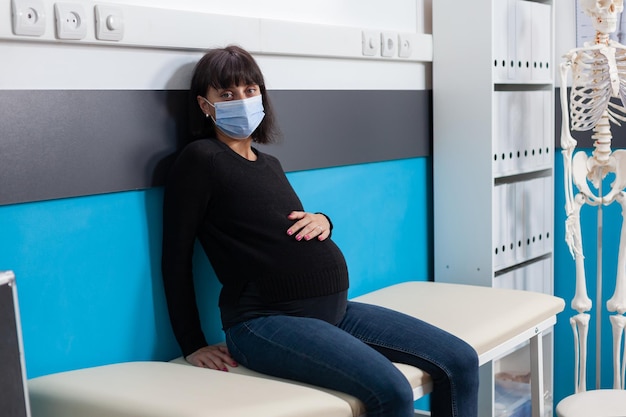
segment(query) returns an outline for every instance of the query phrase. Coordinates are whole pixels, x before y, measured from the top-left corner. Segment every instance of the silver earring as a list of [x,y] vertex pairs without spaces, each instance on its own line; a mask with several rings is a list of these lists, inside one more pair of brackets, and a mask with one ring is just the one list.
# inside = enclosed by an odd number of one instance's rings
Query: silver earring
[[205,117],[208,119],[210,115],[207,113],[206,112]]

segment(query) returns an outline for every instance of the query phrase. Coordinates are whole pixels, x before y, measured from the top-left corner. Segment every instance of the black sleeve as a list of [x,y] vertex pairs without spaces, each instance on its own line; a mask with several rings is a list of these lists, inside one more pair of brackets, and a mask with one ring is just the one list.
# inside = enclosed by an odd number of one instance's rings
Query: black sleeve
[[163,211],[162,274],[169,315],[173,331],[185,357],[208,344],[202,330],[195,295],[192,270],[192,257],[198,229],[203,219],[207,204],[211,194],[210,172],[210,157],[202,152],[202,148],[193,143],[183,150],[172,168],[165,186]]
[[320,212],[316,212],[316,214],[320,214],[324,216],[325,216],[329,223],[329,238],[332,236],[333,224],[329,216],[324,213]]

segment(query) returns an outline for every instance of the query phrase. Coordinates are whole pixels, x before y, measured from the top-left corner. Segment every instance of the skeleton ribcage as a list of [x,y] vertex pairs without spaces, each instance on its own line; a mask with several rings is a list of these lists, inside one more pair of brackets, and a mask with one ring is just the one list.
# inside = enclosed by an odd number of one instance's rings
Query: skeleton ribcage
[[570,111],[572,130],[579,131],[586,131],[594,128],[605,111],[607,111],[609,120],[619,126],[621,121],[626,121],[626,110],[623,105],[626,101],[626,50],[618,48],[615,54],[616,67],[619,80],[619,90],[616,95],[612,90],[609,61],[606,56],[597,49],[593,49],[580,52],[572,64],[573,76],[573,83],[570,95]]

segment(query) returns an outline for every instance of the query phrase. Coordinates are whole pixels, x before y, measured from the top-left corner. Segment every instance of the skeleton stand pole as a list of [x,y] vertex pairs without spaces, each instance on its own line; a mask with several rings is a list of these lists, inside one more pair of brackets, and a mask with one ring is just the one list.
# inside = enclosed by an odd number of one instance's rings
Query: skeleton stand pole
[[[599,389],[601,385],[601,359],[602,331],[602,316],[600,306],[602,306],[602,289],[603,273],[602,268],[603,252],[602,248],[603,230],[603,205],[599,203],[597,214],[597,266],[596,289],[596,301],[595,305],[597,306],[596,321],[596,389]],[[602,179],[600,181],[598,192],[599,197],[603,195]]]

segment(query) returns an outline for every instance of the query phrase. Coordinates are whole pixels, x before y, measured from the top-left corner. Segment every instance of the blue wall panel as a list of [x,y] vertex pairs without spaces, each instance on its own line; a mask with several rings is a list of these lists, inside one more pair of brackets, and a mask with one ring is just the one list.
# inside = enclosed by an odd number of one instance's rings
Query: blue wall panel
[[1,268],[15,270],[18,287],[27,365],[29,377],[57,371],[112,362],[170,355],[175,353],[172,336],[163,323],[167,319],[158,272],[160,191],[155,189],[145,192],[130,192],[0,207],[0,228],[3,232],[0,262]]
[[[4,206],[0,206],[0,228],[3,232],[0,248],[0,269],[15,270],[18,286],[28,377],[33,377],[71,369],[129,360],[167,360],[180,355],[169,326],[160,277],[161,207],[162,189],[141,190]],[[351,275],[351,296],[405,280],[428,280],[431,276],[431,171],[429,157],[296,172],[288,175],[308,211],[323,211],[332,217],[335,227],[333,237],[344,251]],[[198,249],[196,267],[198,295],[205,330],[211,343],[222,339],[217,306],[218,287],[209,263]]]
[[330,216],[334,224],[333,238],[343,251],[348,263],[351,280],[350,296],[354,297],[389,284],[411,280],[426,280],[432,278],[432,251],[431,174],[430,159],[421,158],[393,162],[356,165],[349,168],[335,168],[287,174],[303,201],[304,207],[309,211],[323,211]]

